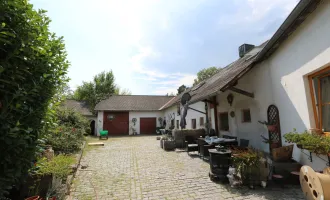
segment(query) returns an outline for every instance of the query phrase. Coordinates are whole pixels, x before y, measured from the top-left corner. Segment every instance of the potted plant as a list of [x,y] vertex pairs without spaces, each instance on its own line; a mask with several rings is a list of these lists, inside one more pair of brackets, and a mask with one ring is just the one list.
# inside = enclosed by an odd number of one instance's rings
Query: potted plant
[[269,122],[263,121],[264,122],[261,121],[257,121],[260,123],[264,125],[266,125],[266,126],[268,130],[268,131],[272,132],[276,131],[277,127],[277,124]]
[[306,130],[302,133],[298,133],[294,128],[293,132],[288,133],[284,135],[285,140],[290,143],[296,143],[297,147],[300,148],[308,150],[313,153],[325,155],[329,155],[330,149],[330,138],[323,135],[319,135],[318,133],[313,133],[315,132],[310,133]]
[[247,148],[246,150],[235,149],[231,150],[233,151],[233,164],[236,169],[236,171],[239,175],[243,184],[248,185],[253,189],[256,184],[259,184],[259,180],[256,179],[256,177],[259,177],[260,171],[259,172],[260,159],[262,156],[261,152],[251,148]]
[[175,145],[175,141],[172,139],[174,138],[168,135],[167,135],[163,138],[162,143],[163,141],[163,149],[165,150],[169,150],[167,151],[171,150],[174,150],[176,146]]

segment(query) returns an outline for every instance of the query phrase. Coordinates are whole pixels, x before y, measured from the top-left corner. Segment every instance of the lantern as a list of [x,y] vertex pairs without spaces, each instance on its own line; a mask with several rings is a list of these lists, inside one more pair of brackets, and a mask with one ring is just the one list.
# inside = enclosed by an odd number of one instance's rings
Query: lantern
[[230,106],[232,106],[232,105],[234,98],[233,94],[229,94],[227,97],[227,100]]

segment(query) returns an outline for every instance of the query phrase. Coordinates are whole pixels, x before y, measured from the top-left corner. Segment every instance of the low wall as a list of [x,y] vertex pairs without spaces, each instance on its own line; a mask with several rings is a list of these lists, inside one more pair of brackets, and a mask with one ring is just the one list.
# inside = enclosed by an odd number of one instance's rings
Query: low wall
[[184,146],[185,136],[192,136],[196,138],[196,139],[200,137],[201,136],[205,136],[206,132],[205,129],[185,129],[181,130],[173,130],[172,133],[173,136],[176,144],[177,149],[178,148],[183,148]]

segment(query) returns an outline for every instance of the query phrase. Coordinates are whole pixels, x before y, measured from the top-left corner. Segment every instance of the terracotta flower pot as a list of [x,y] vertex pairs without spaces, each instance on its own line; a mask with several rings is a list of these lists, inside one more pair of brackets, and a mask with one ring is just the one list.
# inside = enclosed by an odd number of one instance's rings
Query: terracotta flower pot
[[24,200],[40,200],[40,196],[31,196],[33,197],[29,197]]
[[269,131],[274,132],[276,129],[276,125],[267,125],[268,132]]

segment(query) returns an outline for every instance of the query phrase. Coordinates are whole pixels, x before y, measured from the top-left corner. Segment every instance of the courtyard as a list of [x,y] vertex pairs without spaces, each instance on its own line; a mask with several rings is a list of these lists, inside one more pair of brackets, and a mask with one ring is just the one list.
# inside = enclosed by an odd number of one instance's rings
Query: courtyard
[[114,137],[104,140],[105,146],[86,146],[81,162],[81,166],[78,170],[72,185],[70,199],[77,199],[81,200],[94,199],[226,199],[230,200],[251,199],[284,199],[288,200],[299,199],[304,199],[300,187],[288,185],[283,188],[275,185],[265,189],[257,188],[253,190],[246,188],[233,189],[227,184],[221,184],[210,181],[208,176],[209,164],[196,156],[190,156],[185,152],[175,151],[167,152],[160,148],[159,143],[154,136],[138,136],[134,137]]

